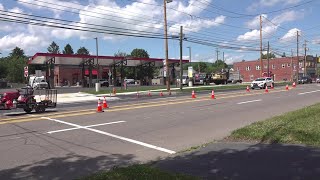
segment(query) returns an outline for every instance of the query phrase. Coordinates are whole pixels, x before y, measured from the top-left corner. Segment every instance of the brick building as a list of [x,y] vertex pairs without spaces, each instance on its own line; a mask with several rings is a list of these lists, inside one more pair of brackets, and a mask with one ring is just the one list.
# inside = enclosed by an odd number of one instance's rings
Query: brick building
[[[303,75],[304,71],[304,67],[303,58],[305,57],[299,57],[300,60],[298,64],[297,57],[290,58],[292,57],[285,57],[281,58],[274,58],[269,60],[269,66],[270,76],[276,81],[291,80]],[[253,80],[262,76],[267,76],[268,62],[267,60],[263,60],[263,73],[264,74],[260,75],[260,60],[256,60],[252,61],[248,61],[236,62],[233,66],[234,70],[239,71],[242,77],[244,82],[249,82]],[[315,78],[316,74],[316,68],[317,59],[312,56],[307,56],[306,67],[306,74],[312,76],[310,77]]]

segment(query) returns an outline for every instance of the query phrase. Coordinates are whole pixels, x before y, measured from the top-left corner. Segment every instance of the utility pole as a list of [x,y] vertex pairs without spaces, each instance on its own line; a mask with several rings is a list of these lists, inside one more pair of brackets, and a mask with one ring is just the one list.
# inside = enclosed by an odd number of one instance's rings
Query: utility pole
[[[270,77],[269,63],[269,58],[270,60],[269,53],[270,49],[269,42],[268,40],[267,56],[267,76]],[[261,65],[261,70],[263,68]]]
[[99,82],[100,72],[99,62],[98,57],[98,38],[97,37],[93,39],[97,40],[96,41],[96,53],[97,67],[97,82]]
[[304,76],[307,76],[306,63],[306,57],[307,47],[307,43],[306,45],[307,41],[305,39],[304,48],[304,52],[305,50],[304,57]]
[[224,53],[223,51],[223,62],[225,62],[225,58]]
[[182,82],[183,70],[182,60],[183,52],[181,51],[183,51],[182,47],[183,43],[182,39],[183,41],[183,26],[180,26],[180,89],[181,91],[183,86]]
[[260,71],[260,76],[262,76],[263,70],[262,65],[263,67],[262,56],[262,17],[260,14],[260,68],[261,66]]
[[294,79],[293,74],[293,67],[294,69],[293,64],[293,49],[291,49],[291,81],[295,80]]
[[187,47],[189,50],[189,64],[191,67],[191,47]]
[[216,48],[216,57],[217,55],[216,60],[217,62],[219,59],[218,60],[219,56],[219,52],[220,52],[218,48]]
[[[299,56],[299,31],[297,31],[297,75],[299,73],[299,67],[300,69],[299,64],[300,63]],[[295,76],[297,77],[299,76]]]
[[163,0],[164,6],[164,23],[165,39],[165,61],[166,77],[167,91],[170,91],[170,81],[169,70],[168,53],[168,45],[167,28],[167,17],[166,8],[166,4],[172,2],[172,0]]

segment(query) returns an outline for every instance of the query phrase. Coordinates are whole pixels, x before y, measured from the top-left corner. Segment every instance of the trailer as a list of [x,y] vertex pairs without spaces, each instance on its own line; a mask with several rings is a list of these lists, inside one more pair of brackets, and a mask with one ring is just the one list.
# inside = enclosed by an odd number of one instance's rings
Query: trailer
[[[43,95],[39,94],[40,100],[38,101],[35,99],[34,90],[31,86],[27,86],[18,90],[19,96],[16,100],[16,96],[12,99],[4,99],[2,98],[1,102],[2,102],[4,109],[8,110],[17,109],[22,109],[27,113],[31,113],[34,109],[36,113],[40,113],[44,112],[48,108],[55,108],[57,105],[57,90],[55,89],[49,89],[39,90],[39,92],[44,91]],[[43,99],[40,97],[44,96],[44,98]]]

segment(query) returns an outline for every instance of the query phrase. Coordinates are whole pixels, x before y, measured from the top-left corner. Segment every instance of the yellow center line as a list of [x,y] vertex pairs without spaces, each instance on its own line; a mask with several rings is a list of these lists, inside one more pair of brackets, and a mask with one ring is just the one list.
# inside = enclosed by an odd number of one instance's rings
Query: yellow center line
[[[118,106],[123,108],[115,108],[107,109],[106,112],[114,112],[126,110],[131,110],[144,108],[171,105],[187,103],[199,102],[204,101],[208,101],[212,100],[212,99],[208,97],[205,97],[201,98],[193,99],[181,101],[176,101],[160,103],[155,104],[155,103],[144,105],[139,105],[128,107]],[[31,117],[22,119],[18,119],[7,121],[0,122],[0,125],[4,124],[15,123],[26,122],[42,120],[41,117],[44,116],[49,117],[48,114],[42,114],[42,116],[29,118]],[[80,116],[85,115],[96,114],[95,109],[90,110],[92,111],[87,111],[74,114],[72,113],[63,114],[59,114],[55,116],[54,116],[49,115],[54,118],[65,117],[69,117]],[[260,93],[252,93],[235,95],[227,96],[220,97],[212,101],[215,101],[221,99],[226,99],[230,98],[239,97],[249,96],[267,94],[267,93],[262,92],[264,93],[258,92]],[[271,91],[268,93],[272,93],[283,92],[287,90],[278,90],[276,91]]]

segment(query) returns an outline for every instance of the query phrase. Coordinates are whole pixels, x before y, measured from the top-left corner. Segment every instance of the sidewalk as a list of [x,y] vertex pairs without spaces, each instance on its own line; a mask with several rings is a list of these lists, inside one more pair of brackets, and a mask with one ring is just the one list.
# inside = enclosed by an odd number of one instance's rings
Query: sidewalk
[[320,149],[318,148],[296,145],[272,144],[255,144],[245,143],[223,142],[209,144],[209,145],[196,151],[182,154],[181,155],[157,162],[154,166],[167,171],[182,173],[199,177],[203,179],[230,179],[249,180],[264,179],[269,180],[298,179],[319,179],[320,175]]

